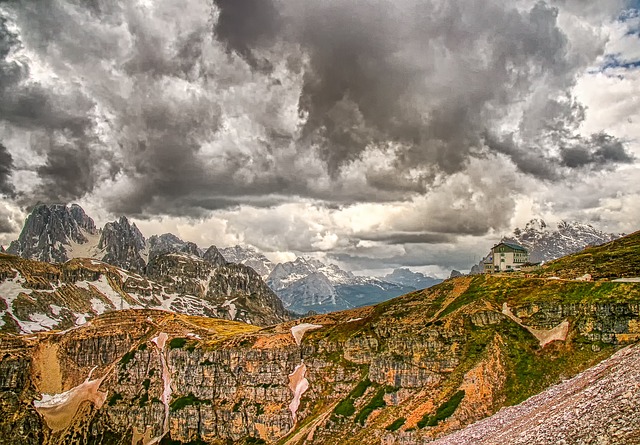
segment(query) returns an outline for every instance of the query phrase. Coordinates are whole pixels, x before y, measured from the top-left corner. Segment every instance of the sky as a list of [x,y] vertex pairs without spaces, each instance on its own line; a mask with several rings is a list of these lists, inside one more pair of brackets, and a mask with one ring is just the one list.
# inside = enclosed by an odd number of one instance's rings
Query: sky
[[203,246],[253,245],[277,262],[307,254],[335,262],[350,270],[375,273],[402,266],[442,275],[453,268],[466,270],[502,236],[533,218],[582,221],[608,232],[632,232],[640,228],[640,23],[637,1],[617,0],[320,0],[128,0],[52,0],[45,2],[9,1],[0,2],[0,243],[6,244],[18,235],[26,215],[35,203],[80,203],[99,225],[125,214],[147,235],[170,232]]

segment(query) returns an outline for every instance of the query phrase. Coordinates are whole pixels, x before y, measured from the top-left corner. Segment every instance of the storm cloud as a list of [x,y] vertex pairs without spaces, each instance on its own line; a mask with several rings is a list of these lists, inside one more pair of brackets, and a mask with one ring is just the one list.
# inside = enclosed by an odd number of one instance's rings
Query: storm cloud
[[[413,205],[414,211],[386,228],[387,234],[357,230],[340,234],[347,246],[352,239],[391,244],[446,243],[460,234],[479,235],[507,226],[524,178],[556,184],[575,176],[610,170],[635,161],[625,142],[601,129],[591,135],[582,128],[589,111],[572,94],[576,81],[605,50],[606,38],[593,23],[614,19],[623,4],[614,0],[586,8],[574,0],[508,2],[504,0],[330,0],[318,2],[279,0],[197,0],[117,3],[105,0],[53,0],[49,2],[7,2],[0,4],[0,185],[0,193],[11,194],[23,208],[39,201],[93,200],[112,213],[147,218],[169,215],[197,218],[242,207],[273,208],[302,200],[330,210],[362,203],[395,203],[402,208]],[[301,228],[314,242],[290,241],[299,251],[332,243]],[[501,169],[491,177],[473,168]]]

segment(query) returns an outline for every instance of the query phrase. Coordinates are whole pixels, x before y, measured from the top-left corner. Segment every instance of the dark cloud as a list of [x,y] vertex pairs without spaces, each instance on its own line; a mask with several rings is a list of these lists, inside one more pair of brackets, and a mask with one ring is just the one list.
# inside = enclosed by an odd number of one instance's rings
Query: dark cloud
[[234,51],[243,57],[255,68],[260,68],[266,72],[270,71],[271,66],[268,60],[257,58],[251,49],[273,42],[282,27],[282,21],[279,11],[271,0],[213,0],[219,10],[219,16],[215,28],[215,33],[219,40],[226,44],[229,50]]
[[[541,1],[524,6],[501,0],[463,1],[386,0],[295,2],[280,0],[195,0],[151,3],[63,0],[56,2],[9,2],[0,9],[0,121],[27,134],[28,148],[43,163],[32,167],[43,187],[21,197],[22,202],[39,200],[68,201],[93,192],[106,180],[100,196],[110,211],[143,217],[164,214],[202,216],[206,211],[240,205],[271,206],[295,197],[310,198],[336,204],[370,201],[406,200],[418,194],[427,194],[452,175],[466,170],[474,158],[506,157],[525,174],[555,182],[572,170],[605,168],[631,160],[623,142],[604,134],[586,137],[577,134],[585,112],[567,93],[590,59],[574,56],[567,36],[558,25],[558,10]],[[409,227],[387,242],[418,242],[452,227],[471,233],[486,232],[489,223],[457,222],[455,212],[439,209],[442,222],[431,227]],[[515,109],[523,116],[518,126],[503,130]],[[512,210],[514,200],[510,198],[493,211]],[[512,188],[508,182],[492,185],[492,191]],[[594,54],[602,51],[601,42],[594,37]],[[462,190],[460,197],[478,196]]]
[[601,133],[592,136],[589,140],[580,140],[577,146],[563,148],[561,152],[562,163],[568,167],[572,168],[587,167],[599,167],[619,163],[629,163],[633,161],[633,157],[627,153],[621,141],[607,134]]
[[412,233],[402,232],[393,232],[389,233],[383,233],[361,234],[357,237],[362,240],[375,241],[379,241],[388,244],[430,244],[451,242],[455,241],[455,237],[452,235],[444,233],[439,233],[417,232]]
[[14,189],[10,179],[13,163],[13,158],[4,145],[0,142],[0,194],[10,195],[13,194]]

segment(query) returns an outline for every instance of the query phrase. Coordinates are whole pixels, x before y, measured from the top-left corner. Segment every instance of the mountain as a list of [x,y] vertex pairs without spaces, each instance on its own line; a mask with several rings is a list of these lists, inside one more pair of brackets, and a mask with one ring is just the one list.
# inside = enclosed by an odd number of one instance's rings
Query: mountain
[[[4,321],[8,329],[27,331],[71,327],[105,311],[118,309],[113,300],[130,300],[123,306],[139,308],[162,307],[168,310],[195,315],[217,316],[262,325],[268,325],[290,318],[280,300],[264,283],[260,276],[248,266],[229,264],[214,245],[203,251],[194,243],[184,241],[172,234],[155,235],[146,240],[135,224],[123,216],[99,230],[80,206],[50,205],[39,204],[29,215],[18,240],[12,243],[9,252],[25,258],[60,264],[50,266],[59,271],[39,277],[37,287],[17,285],[26,281],[10,273],[0,281],[0,290],[5,285],[7,296],[0,291],[0,297],[5,299],[6,313],[11,320]],[[75,278],[67,279],[67,262],[78,257],[86,260],[72,263],[72,268],[88,268],[89,283],[81,291],[75,288]],[[136,277],[132,295],[114,276]],[[24,265],[26,277],[32,273],[28,270],[45,270],[48,266],[23,263],[15,263]],[[107,275],[101,275],[94,267],[115,266]],[[54,307],[68,308],[71,312],[48,308],[46,302],[50,299]],[[0,259],[7,264],[16,262],[6,255]],[[95,300],[103,301],[94,308],[89,302]],[[144,288],[142,298],[135,293]],[[27,302],[31,299],[37,302],[36,307]],[[148,299],[150,291],[156,298]],[[12,306],[17,297],[17,307]]]
[[92,259],[73,259],[62,264],[53,264],[23,259],[14,255],[0,254],[0,331],[28,333],[54,329],[66,329],[82,324],[98,315],[119,309],[138,308],[158,308],[178,313],[222,318],[265,326],[286,320],[288,316],[281,302],[252,269],[242,265],[216,266],[198,257],[187,254],[168,253],[156,256],[149,266],[149,273],[145,276]]
[[[562,264],[575,268],[587,258],[586,251],[558,260],[557,268],[529,278],[523,274],[463,276],[369,307],[307,317],[262,329],[236,322],[143,309],[104,313],[83,326],[63,332],[22,335],[0,334],[0,436],[6,445],[165,443],[350,445],[442,443],[635,444],[639,436],[638,409],[638,347],[621,348],[639,343],[640,282],[586,281],[548,277],[544,273],[571,276],[560,268]],[[605,277],[640,276],[640,232],[591,250],[593,262],[583,267]],[[29,282],[32,287],[51,279],[54,269],[48,269]],[[13,265],[0,273],[10,275]]]
[[253,268],[265,281],[275,266],[272,262],[256,249],[250,246],[238,246],[227,247],[219,249],[220,254],[224,257],[225,260],[231,263],[243,264]]
[[391,273],[383,277],[383,280],[389,282],[399,284],[405,286],[412,287],[417,290],[427,288],[439,283],[443,280],[424,275],[419,272],[414,272],[407,268],[397,268]]
[[526,224],[524,229],[516,228],[511,236],[505,237],[501,241],[514,242],[528,248],[530,255],[530,261],[535,263],[555,259],[577,252],[586,247],[602,244],[620,237],[620,234],[606,233],[599,230],[590,225],[572,221],[561,221],[554,230],[541,219],[533,219]]
[[69,206],[57,204],[53,205],[37,204],[26,220],[18,239],[10,244],[6,252],[26,258],[49,262],[64,262],[72,258],[75,251],[89,252],[91,248],[96,246],[99,236],[99,232],[93,220],[85,214],[84,210],[79,206],[74,204]]
[[146,242],[144,237],[135,224],[130,224],[127,218],[123,216],[116,221],[105,224],[98,245],[100,252],[98,256],[103,261],[118,267],[138,273],[144,273],[146,265],[144,256],[146,256]]
[[416,289],[414,287],[370,277],[359,277],[332,264],[327,265],[316,259],[299,257],[294,261],[277,264],[267,278],[267,283],[281,299],[289,310],[299,313],[305,313],[309,311],[324,313],[378,303]]

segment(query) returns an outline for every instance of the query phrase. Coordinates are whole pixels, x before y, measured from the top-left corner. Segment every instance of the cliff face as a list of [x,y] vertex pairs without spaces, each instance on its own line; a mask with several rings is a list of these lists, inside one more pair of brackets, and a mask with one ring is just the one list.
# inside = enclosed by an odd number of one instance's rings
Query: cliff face
[[185,314],[210,316],[242,321],[265,326],[287,320],[288,316],[277,298],[251,268],[233,265],[217,267],[202,259],[184,254],[167,254],[156,257],[150,264],[150,278],[94,260],[86,259],[74,259],[62,264],[52,264],[27,260],[12,255],[0,254],[0,331],[22,333],[29,333],[52,329],[67,329],[84,323],[97,315],[114,310],[133,308],[158,308]]
[[90,243],[90,238],[97,237],[98,231],[92,219],[86,215],[83,209],[77,205],[49,205],[39,204],[32,211],[27,219],[18,239],[10,244],[8,252],[25,258],[48,262],[63,262],[72,257],[68,254],[73,248]]
[[[149,444],[162,435],[166,443],[226,443],[337,444],[416,444],[445,435],[498,411],[502,406],[515,404],[611,355],[619,346],[640,340],[640,289],[637,283],[586,283],[554,280],[480,276],[455,278],[435,287],[371,307],[317,316],[264,329],[227,321],[183,316],[154,311],[121,311],[103,315],[84,326],[65,333],[45,333],[29,337],[1,336],[0,398],[5,415],[0,421],[0,431],[10,444],[40,443],[55,444]],[[106,392],[104,403],[95,402],[82,386],[99,380],[99,391]],[[565,322],[568,327],[547,344],[543,340]],[[41,404],[52,405],[63,416],[52,417]],[[85,396],[76,406],[68,401]],[[58,396],[43,398],[40,392]]]
[[145,269],[145,260],[142,256],[146,247],[146,243],[144,237],[135,224],[130,224],[127,218],[123,216],[119,220],[107,223],[104,227],[99,242],[98,247],[104,255],[100,259],[108,263],[126,270],[138,273],[144,273]]

